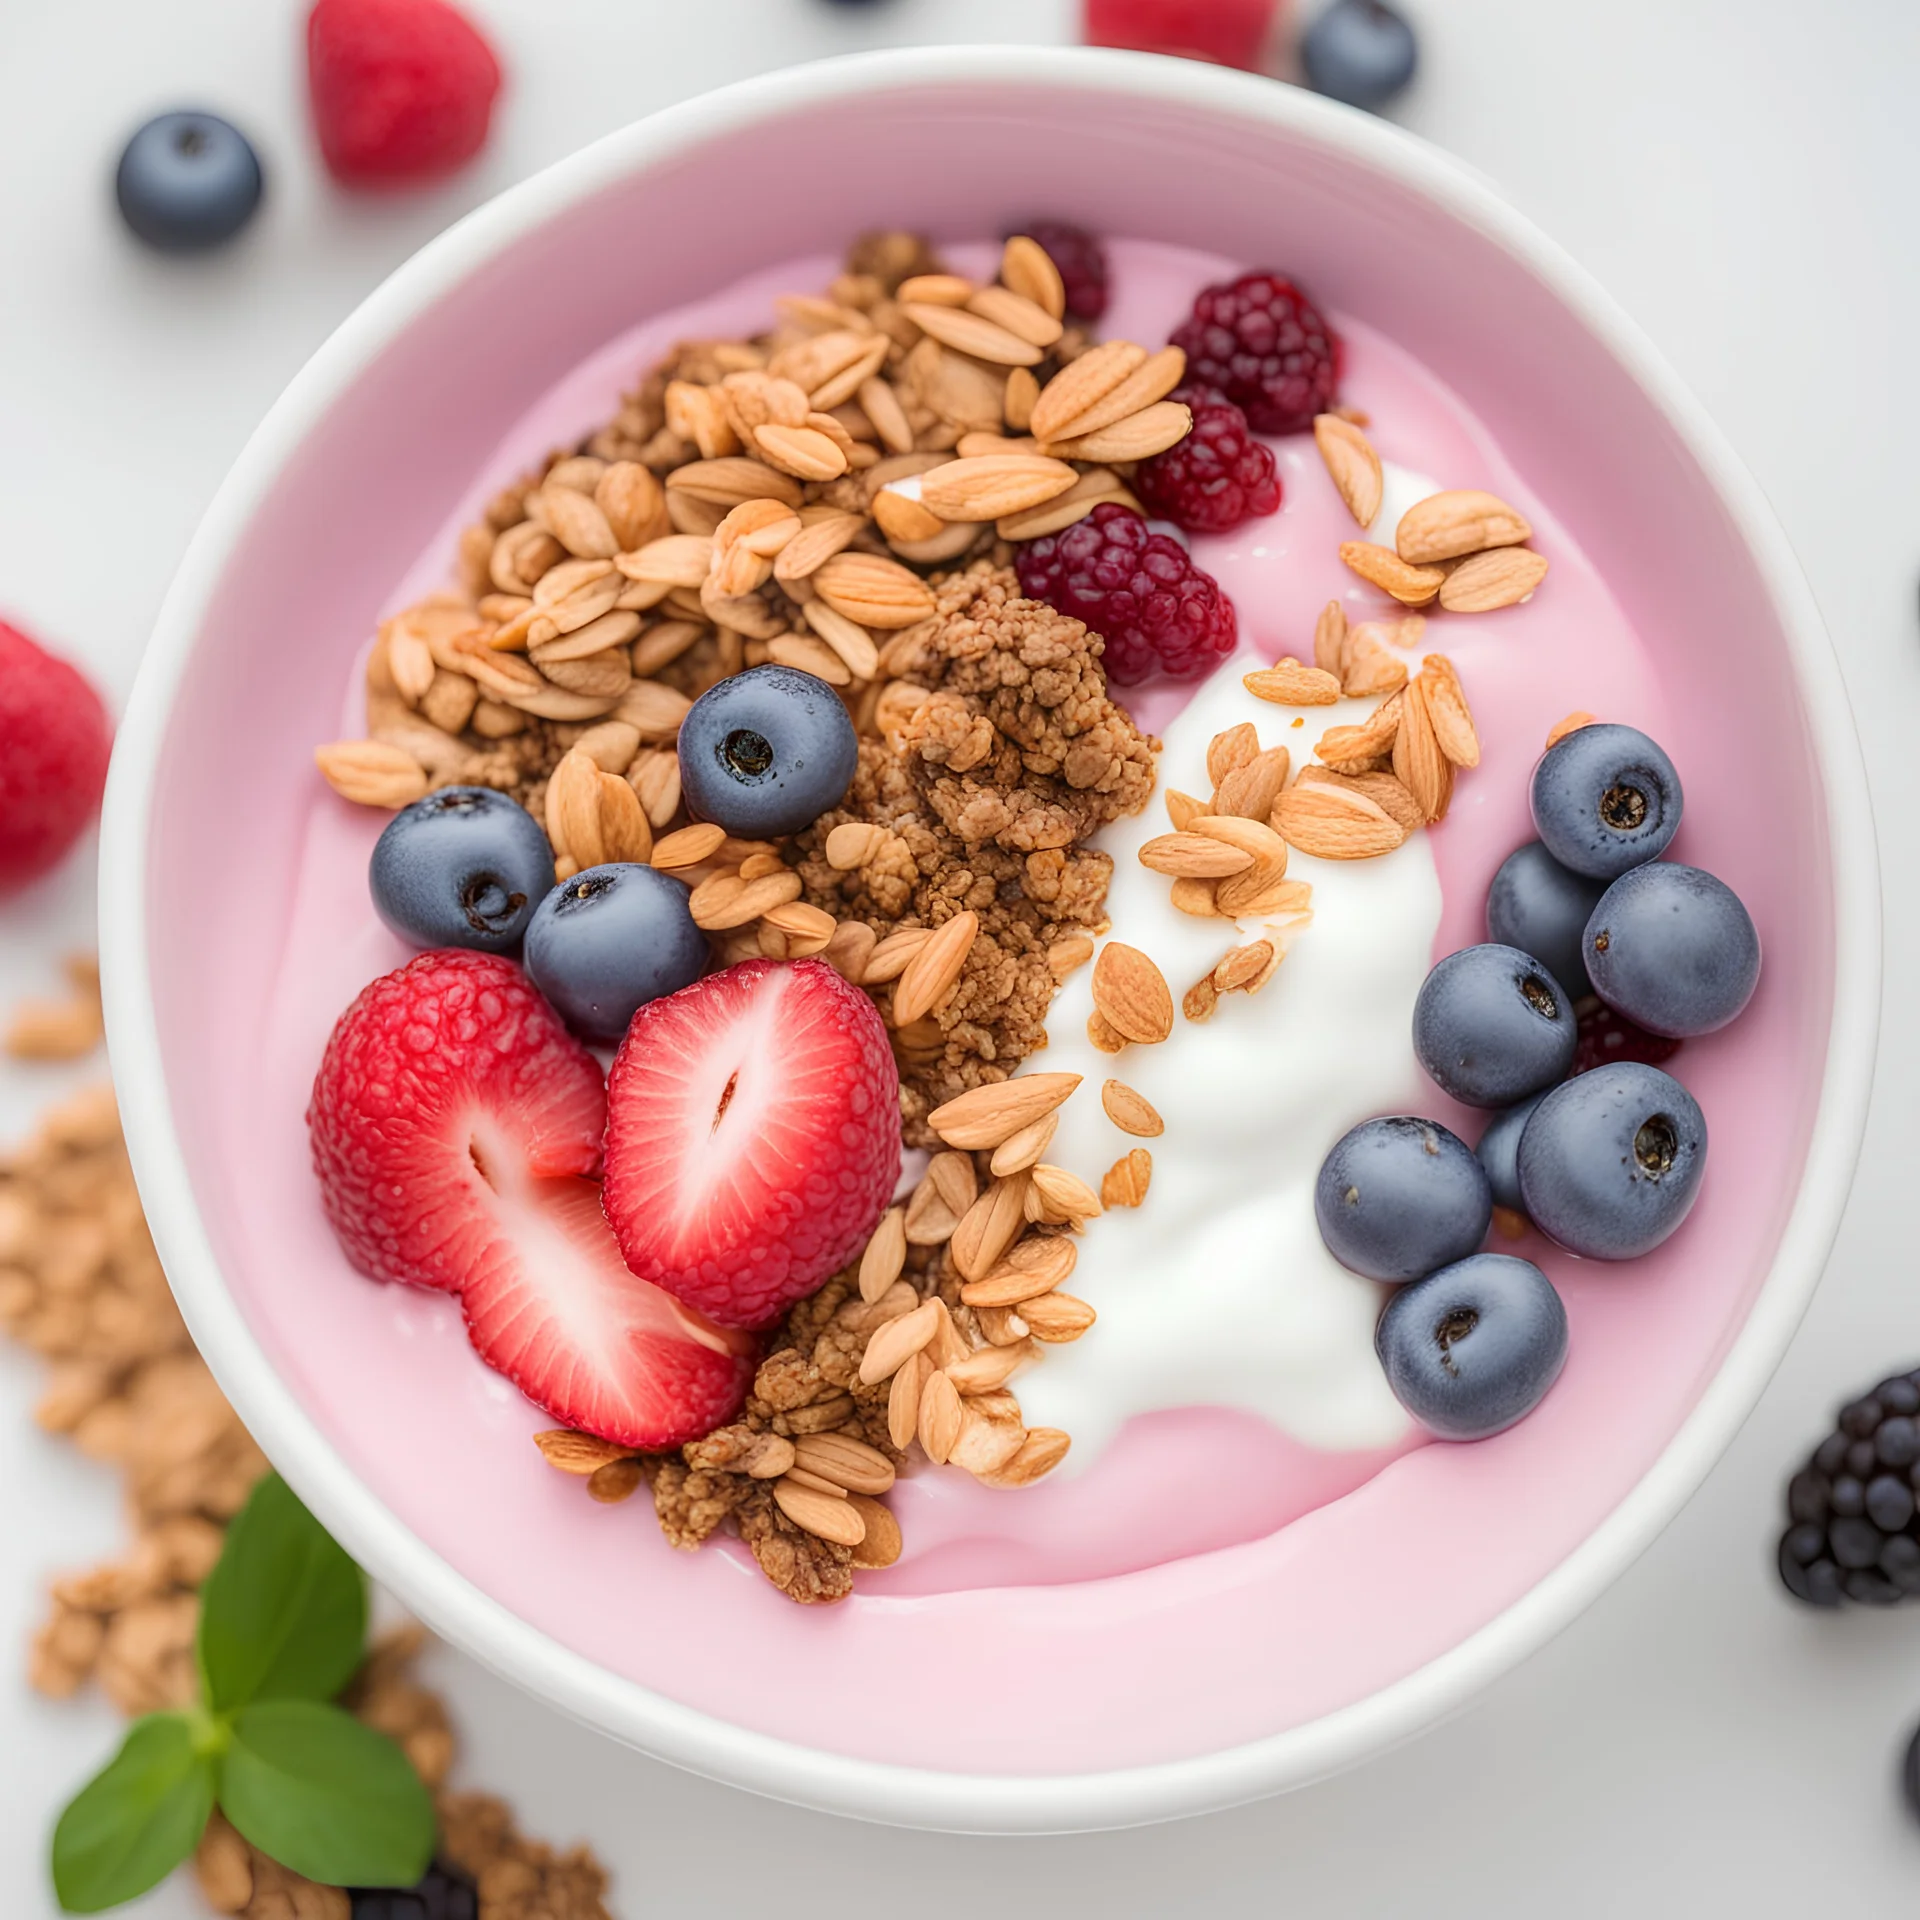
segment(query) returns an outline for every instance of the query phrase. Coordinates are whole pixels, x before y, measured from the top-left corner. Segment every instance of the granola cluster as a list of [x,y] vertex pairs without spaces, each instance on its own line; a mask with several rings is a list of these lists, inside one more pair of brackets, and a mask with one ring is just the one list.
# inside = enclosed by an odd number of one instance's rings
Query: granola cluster
[[[220,1554],[224,1532],[268,1464],[198,1358],[174,1304],[139,1205],[111,1090],[102,1084],[54,1106],[27,1144],[0,1159],[0,1326],[50,1364],[35,1418],[46,1432],[67,1435],[88,1456],[121,1469],[135,1539],[121,1558],[52,1581],[50,1610],[32,1640],[28,1677],[41,1693],[70,1698],[91,1678],[127,1716],[189,1705],[198,1691],[194,1648],[199,1588]],[[501,1801],[446,1788],[456,1744],[444,1701],[411,1676],[424,1636],[411,1626],[376,1643],[344,1703],[397,1742],[436,1796],[442,1855],[477,1881],[481,1920],[608,1920],[604,1871],[583,1848],[562,1853],[520,1834]],[[349,1920],[348,1894],[288,1873],[216,1816],[195,1857],[202,1891],[213,1910],[254,1920]],[[8,1051],[27,1058],[73,1057],[78,1047],[50,1044],[51,1018],[32,1008],[9,1029]],[[87,963],[71,963],[76,1008],[67,1008],[61,1035],[88,1024],[79,1010],[96,978]]]

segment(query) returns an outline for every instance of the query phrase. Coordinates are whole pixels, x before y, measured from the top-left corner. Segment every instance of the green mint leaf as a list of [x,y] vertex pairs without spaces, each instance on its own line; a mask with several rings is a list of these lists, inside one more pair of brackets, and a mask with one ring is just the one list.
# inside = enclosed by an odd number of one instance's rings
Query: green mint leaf
[[52,1876],[61,1908],[68,1913],[94,1913],[133,1899],[159,1883],[195,1850],[215,1801],[214,1763],[198,1748],[192,1723],[178,1713],[155,1713],[134,1721],[116,1757],[77,1794],[59,1818],[52,1841]]
[[367,1607],[365,1583],[359,1569],[275,1473],[262,1479],[228,1531],[221,1557],[203,1587],[198,1640],[199,1660],[207,1706],[216,1713],[230,1712],[252,1699],[291,1697],[330,1701],[350,1679],[363,1656]]
[[255,1700],[237,1713],[221,1768],[218,1795],[223,1812],[244,1837],[285,1867],[321,1883],[365,1887],[412,1886],[430,1864],[435,1840],[435,1817],[429,1793],[397,1745],[338,1708],[306,1699]]

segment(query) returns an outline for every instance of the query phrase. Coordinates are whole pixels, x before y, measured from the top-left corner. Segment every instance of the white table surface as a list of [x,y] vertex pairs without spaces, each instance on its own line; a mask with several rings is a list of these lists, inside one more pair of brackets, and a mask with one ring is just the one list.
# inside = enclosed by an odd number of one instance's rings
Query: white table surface
[[[1838,643],[1868,753],[1887,875],[1890,982],[1879,1089],[1857,1189],[1826,1281],[1784,1368],[1720,1468],[1662,1540],[1575,1626],[1447,1726],[1360,1771],[1278,1801],[1161,1829],[1055,1840],[977,1841],[870,1829],[750,1799],[644,1759],[570,1725],[453,1654],[434,1656],[466,1737],[466,1780],[510,1794],[532,1831],[590,1841],[613,1868],[621,1916],[831,1915],[852,1899],[901,1899],[932,1920],[996,1903],[1116,1916],[1289,1911],[1328,1917],[1795,1915],[1825,1907],[1908,1911],[1920,1879],[1920,1832],[1898,1808],[1893,1760],[1920,1708],[1920,1610],[1816,1617],[1788,1603],[1769,1569],[1782,1478],[1844,1395],[1920,1358],[1920,1288],[1910,1231],[1920,1010],[1898,992],[1920,909],[1904,883],[1920,847],[1919,469],[1908,437],[1920,417],[1920,7],[1903,0],[1419,0],[1427,69],[1399,117],[1478,166],[1600,276],[1692,382],[1768,490],[1803,558]],[[307,355],[381,276],[450,218],[512,180],[660,103],[752,70],[877,42],[1071,38],[1071,0],[902,0],[860,11],[803,0],[473,0],[506,48],[512,83],[488,154],[446,189],[374,203],[331,193],[311,156],[302,109],[297,0],[0,0],[0,605],[81,658],[121,698],[170,572],[199,512],[255,420]],[[52,1814],[116,1736],[105,1703],[48,1705],[27,1692],[15,1653],[38,1610],[43,1577],[113,1549],[120,1535],[112,1478],[29,1426],[37,1367],[7,1350],[0,1379],[0,1916],[52,1913],[41,1864]],[[260,141],[273,183],[260,227],[226,258],[184,267],[143,257],[116,228],[105,185],[120,140],[148,112],[195,103],[231,112]],[[0,1002],[57,985],[56,955],[91,938],[91,872],[83,862],[0,912]],[[68,1071],[0,1068],[0,1137],[19,1132]],[[174,1884],[137,1911],[182,1920],[198,1903]]]

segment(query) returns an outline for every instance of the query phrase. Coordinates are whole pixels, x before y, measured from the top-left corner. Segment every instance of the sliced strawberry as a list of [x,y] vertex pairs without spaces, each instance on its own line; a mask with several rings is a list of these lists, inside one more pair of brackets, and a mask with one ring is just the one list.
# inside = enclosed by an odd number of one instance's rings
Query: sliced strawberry
[[477,952],[431,951],[367,987],[335,1027],[317,1076],[307,1121],[326,1212],[353,1264],[374,1277],[460,1293],[472,1341],[484,1360],[559,1419],[625,1445],[674,1445],[727,1420],[743,1400],[753,1367],[752,1341],[714,1327],[629,1271],[605,1222],[595,1183],[606,1108],[599,1068],[513,963]]
[[603,1214],[599,1186],[588,1180],[529,1181],[499,1194],[498,1235],[461,1292],[470,1338],[481,1358],[564,1424],[637,1449],[675,1446],[724,1424],[739,1408],[753,1374],[757,1345],[751,1335],[718,1327],[627,1269]]
[[899,1175],[901,1144],[897,1071],[884,1025],[872,1002],[823,961],[748,961],[641,1008],[611,1068],[603,1202],[630,1269],[727,1326],[762,1327],[854,1258],[889,1202]]
[[491,1175],[580,1176],[598,1171],[606,1101],[598,1065],[514,964],[501,958],[456,949],[427,952],[365,988],[334,1028],[315,1081],[308,1114],[311,1149],[328,1216],[354,1264],[373,1277],[457,1292],[494,1235]]

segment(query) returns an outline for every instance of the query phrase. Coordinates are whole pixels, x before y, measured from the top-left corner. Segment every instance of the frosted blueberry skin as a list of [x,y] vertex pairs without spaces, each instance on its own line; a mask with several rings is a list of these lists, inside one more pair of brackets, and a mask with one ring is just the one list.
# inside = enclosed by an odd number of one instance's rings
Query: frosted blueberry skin
[[677,746],[684,798],[695,817],[743,838],[768,838],[799,832],[842,801],[856,768],[858,747],[854,723],[831,686],[815,676],[780,664],[765,664],[725,679],[700,696],[682,721]]
[[1414,79],[1418,63],[1418,46],[1412,27],[1398,11],[1381,0],[1336,0],[1309,25],[1299,48],[1307,85],[1322,95],[1368,110],[1384,106]]
[[1577,1022],[1567,992],[1534,957],[1512,946],[1491,943],[1460,950],[1437,963],[1422,987],[1413,1014],[1413,1044],[1421,1065],[1444,1091],[1464,1104],[1486,1108],[1504,1108],[1566,1077],[1577,1045]]
[[1584,958],[1596,992],[1607,1004],[1653,1034],[1687,1039],[1723,1028],[1744,1010],[1757,986],[1762,960],[1754,923],[1737,895],[1714,875],[1682,864],[1661,862],[1634,869],[1615,881],[1596,905],[1584,933]]
[[526,934],[524,964],[534,984],[580,1038],[610,1045],[621,1039],[638,1007],[693,983],[705,969],[709,949],[689,910],[689,889],[670,877],[644,865],[613,863],[585,869],[553,888],[539,904]]
[[1540,841],[1532,841],[1518,849],[1504,861],[1494,877],[1486,902],[1486,924],[1489,941],[1518,948],[1536,958],[1568,992],[1577,997],[1591,990],[1583,955],[1583,941],[1590,917],[1607,883],[1571,871],[1557,862]]
[[1412,1281],[1479,1248],[1490,1224],[1492,1200],[1482,1165],[1460,1139],[1437,1122],[1404,1116],[1369,1120],[1347,1132],[1326,1157],[1315,1183],[1315,1213],[1325,1245],[1342,1264],[1372,1279],[1389,1282]]
[[1414,1418],[1443,1440],[1468,1441],[1486,1438],[1514,1424],[1537,1407],[1562,1370],[1567,1350],[1567,1319],[1562,1301],[1542,1271],[1530,1262],[1502,1253],[1476,1253],[1396,1292],[1388,1302],[1376,1329],[1376,1348],[1396,1398]]
[[514,799],[489,788],[458,786],[441,789],[401,809],[382,831],[369,862],[369,886],[377,913],[395,933],[423,948],[451,946],[498,954],[516,953],[539,904],[555,883],[551,849],[538,823]]
[[1518,1175],[1518,1151],[1520,1139],[1528,1119],[1546,1096],[1543,1092],[1497,1113],[1483,1131],[1474,1151],[1487,1177],[1493,1204],[1517,1213],[1524,1213]]
[[1706,1163],[1707,1129],[1700,1107],[1679,1082],[1659,1069],[1633,1061],[1595,1068],[1552,1090],[1533,1112],[1521,1136],[1517,1165],[1524,1212],[1539,1229],[1571,1252],[1594,1259],[1627,1261],[1654,1249],[1682,1224],[1697,1198]]
[[236,128],[213,113],[180,110],[158,116],[136,131],[121,155],[115,175],[115,197],[125,225],[144,242],[163,252],[188,253],[210,250],[232,239],[253,217],[263,196],[264,178],[255,150]]
[[1636,728],[1595,722],[1566,735],[1543,755],[1532,776],[1530,799],[1535,828],[1551,856],[1578,874],[1609,880],[1664,853],[1680,824],[1684,799],[1678,773],[1664,751]]

